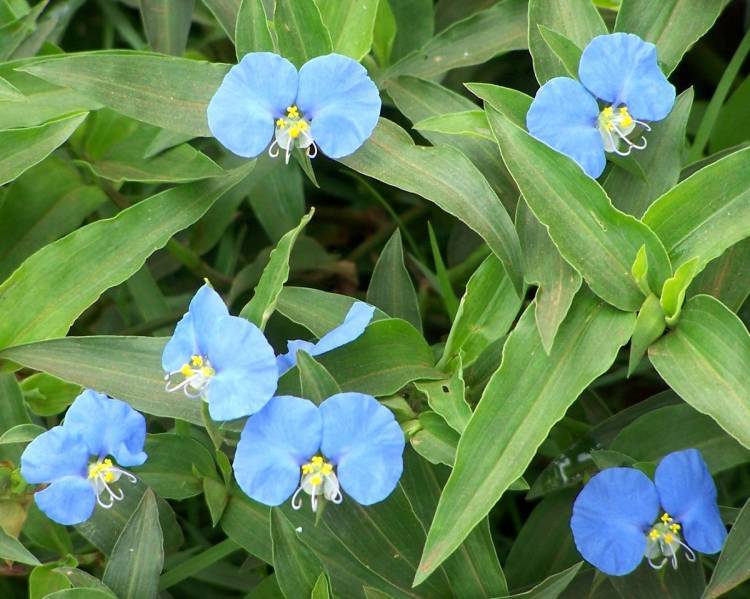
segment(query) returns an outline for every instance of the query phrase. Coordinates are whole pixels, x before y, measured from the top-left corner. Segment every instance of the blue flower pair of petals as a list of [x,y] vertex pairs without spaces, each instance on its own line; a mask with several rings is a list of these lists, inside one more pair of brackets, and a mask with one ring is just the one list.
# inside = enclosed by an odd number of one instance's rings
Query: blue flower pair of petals
[[26,448],[21,457],[21,474],[29,484],[49,483],[49,486],[35,494],[36,503],[49,518],[63,525],[76,524],[87,520],[93,512],[97,499],[97,491],[88,476],[89,462],[112,456],[118,465],[126,467],[138,466],[146,462],[147,456],[143,450],[146,433],[146,423],[144,417],[124,402],[87,389],[77,397],[67,412],[63,425],[54,427],[35,438]]
[[165,346],[162,357],[162,366],[168,377],[181,374],[183,367],[192,366],[193,357],[202,359],[201,365],[211,369],[206,377],[200,376],[201,366],[195,366],[195,387],[185,387],[187,380],[168,389],[186,388],[190,396],[207,400],[210,417],[217,421],[232,420],[251,415],[262,409],[275,393],[279,377],[296,364],[296,351],[303,349],[316,356],[351,342],[362,334],[372,318],[375,309],[364,302],[355,302],[342,323],[322,337],[317,343],[295,340],[288,343],[288,352],[278,357],[258,327],[243,318],[231,316],[220,295],[207,284],[202,286],[190,302],[188,311],[178,323],[172,337]]
[[527,114],[527,127],[531,135],[576,161],[589,176],[596,178],[603,172],[606,163],[604,142],[597,126],[601,110],[597,102],[597,98],[609,106],[626,107],[633,119],[644,122],[660,121],[669,114],[674,104],[676,92],[658,66],[656,46],[633,34],[616,33],[595,37],[583,51],[579,65],[579,82],[569,77],[556,77],[545,83],[538,91]]
[[331,158],[341,158],[356,151],[371,134],[378,120],[381,104],[378,90],[361,65],[352,59],[338,54],[331,54],[314,58],[304,64],[298,72],[293,64],[279,55],[268,52],[249,53],[228,72],[209,104],[207,111],[209,129],[222,145],[237,155],[250,158],[261,154],[270,144],[274,135],[276,121],[286,116],[288,107],[296,106],[309,123],[310,135],[319,148]]
[[590,480],[575,500],[571,522],[571,527],[577,548],[584,558],[604,573],[611,575],[625,575],[636,569],[644,557],[647,545],[647,535],[662,509],[681,525],[685,541],[691,549],[708,554],[719,552],[723,546],[727,533],[718,509],[716,488],[706,465],[699,451],[694,448],[669,454],[658,465],[653,482],[641,471],[631,468],[612,468],[602,471]]
[[263,410],[249,419],[241,435],[233,466],[238,484],[249,497],[265,505],[278,506],[291,497],[300,483],[301,467],[319,452],[335,467],[342,489],[361,505],[370,505],[383,500],[395,489],[403,469],[404,435],[391,412],[371,396],[352,392],[333,395],[318,406],[307,400],[289,396],[279,396],[270,401]]

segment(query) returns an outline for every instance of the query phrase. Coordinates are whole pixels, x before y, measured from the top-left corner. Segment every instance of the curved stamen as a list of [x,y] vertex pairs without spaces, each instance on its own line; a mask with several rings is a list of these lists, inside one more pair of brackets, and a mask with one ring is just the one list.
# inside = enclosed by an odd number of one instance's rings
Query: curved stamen
[[279,155],[280,151],[280,147],[276,139],[274,139],[270,146],[269,145],[268,153],[271,158],[277,158]]
[[335,495],[331,498],[329,500],[338,505],[339,504],[343,501],[343,496],[340,490],[341,489],[338,489]]
[[308,158],[312,159],[316,157],[318,153],[318,149],[317,146],[314,141],[307,147],[306,151]]
[[647,146],[647,139],[643,136],[641,137],[642,145],[639,145],[627,138],[627,137],[619,128],[615,123],[612,123],[612,129],[617,133],[619,138],[625,142],[629,147],[629,149],[644,150]]
[[297,510],[301,509],[302,505],[302,501],[299,496],[303,489],[301,485],[300,485],[295,492],[292,497],[291,503],[293,510]]
[[287,143],[285,150],[285,164],[287,164],[288,166],[292,146],[293,144],[293,140],[291,136],[290,136]]
[[661,563],[657,565],[652,561],[651,557],[647,557],[647,560],[650,566],[651,567],[656,570],[661,570],[659,569],[663,568],[667,561],[667,558],[664,558]]

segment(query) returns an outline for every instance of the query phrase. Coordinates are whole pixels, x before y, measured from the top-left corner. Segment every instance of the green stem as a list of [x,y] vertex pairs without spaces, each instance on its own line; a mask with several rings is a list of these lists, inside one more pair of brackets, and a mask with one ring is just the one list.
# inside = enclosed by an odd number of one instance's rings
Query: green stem
[[241,548],[239,545],[230,539],[225,540],[194,556],[179,564],[162,575],[159,582],[159,590],[164,590],[186,579],[203,570]]
[[688,154],[688,162],[693,162],[701,158],[720,111],[746,57],[750,49],[750,29],[748,29],[724,72],[708,105],[697,132],[694,143]]

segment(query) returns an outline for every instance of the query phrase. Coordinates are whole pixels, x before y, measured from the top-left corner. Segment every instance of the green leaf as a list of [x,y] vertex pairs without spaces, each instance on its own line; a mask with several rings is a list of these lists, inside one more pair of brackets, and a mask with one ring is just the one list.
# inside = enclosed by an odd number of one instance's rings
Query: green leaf
[[[314,335],[319,338],[342,323],[347,313],[356,300],[351,297],[309,288],[287,286],[282,289],[278,299],[277,311],[296,323],[306,328]],[[388,318],[389,317],[376,307],[372,322]]]
[[12,22],[0,27],[0,61],[5,61],[12,57],[14,53],[28,36],[34,31],[36,22],[38,17],[48,4],[48,0],[42,0],[27,14],[20,17]]
[[704,270],[698,275],[689,289],[689,295],[706,294],[714,296],[733,311],[737,312],[750,294],[750,239],[746,239],[728,248],[720,257],[710,262]]
[[302,175],[298,167],[294,164],[285,165],[282,161],[276,160],[264,155],[258,158],[257,165],[252,174],[252,186],[249,191],[249,201],[258,220],[271,241],[276,242],[286,233],[296,227],[305,214],[305,204]]
[[72,588],[69,589],[57,591],[51,594],[47,595],[45,599],[115,599],[115,595],[110,592],[94,588]]
[[236,52],[238,63],[247,53],[256,52],[274,52],[275,48],[269,29],[268,19],[262,0],[242,0],[236,20],[236,29],[235,40]]
[[636,311],[643,302],[643,295],[630,273],[631,266],[640,247],[645,244],[648,257],[651,288],[660,289],[663,281],[671,275],[671,266],[663,246],[651,230],[638,220],[615,209],[604,191],[597,182],[586,175],[574,161],[535,139],[493,108],[488,108],[488,116],[505,162],[534,214],[548,229],[551,238],[564,258],[580,273],[595,293],[613,305],[623,310]]
[[135,511],[128,521],[114,546],[103,575],[103,582],[113,590],[120,599],[142,599],[146,597],[155,597],[157,593],[159,578],[164,562],[164,556],[162,532],[159,521],[156,499],[152,491],[147,489]]
[[746,424],[750,419],[750,379],[747,375],[750,365],[750,336],[742,321],[719,301],[707,295],[698,295],[687,301],[684,307],[677,327],[649,348],[649,358],[660,375],[683,399],[697,410],[712,417],[721,427],[746,447],[750,448],[750,430]]
[[485,112],[478,109],[459,111],[428,117],[415,123],[413,128],[423,133],[440,133],[448,135],[456,135],[475,136],[482,139],[494,142],[494,138],[490,131]]
[[[65,335],[75,319],[107,289],[122,282],[141,268],[146,258],[164,245],[177,232],[197,221],[217,199],[242,179],[253,165],[251,161],[246,166],[229,172],[226,176],[166,190],[123,211],[113,218],[92,223],[43,248],[30,257],[0,287],[0,307],[7,316],[0,323],[0,348]],[[63,262],[67,268],[59,268]]]
[[702,595],[702,599],[712,599],[717,598],[734,589],[750,578],[750,546],[747,542],[750,532],[750,499],[745,504],[733,525],[707,587]]
[[238,21],[238,15],[241,5],[241,0],[202,0],[203,2],[214,16],[231,41],[235,42],[235,35],[236,25]]
[[582,49],[563,34],[542,24],[538,24],[538,28],[542,38],[552,52],[560,61],[564,69],[567,76],[578,79],[578,70]]
[[389,0],[379,0],[375,23],[373,31],[373,40],[372,47],[373,53],[378,63],[382,67],[386,67],[390,62],[391,54],[396,37],[397,29],[395,17],[391,8]]
[[220,523],[223,530],[227,536],[241,546],[251,555],[269,564],[273,564],[272,545],[269,532],[270,508],[249,499],[236,487],[232,492],[226,509]]
[[416,388],[426,395],[429,406],[438,414],[458,433],[462,433],[471,417],[472,411],[465,399],[465,386],[460,358],[451,378],[440,381],[421,381],[415,384]]
[[373,32],[378,8],[379,0],[314,0],[320,11],[323,23],[330,33],[334,52],[347,56],[359,61],[369,53],[373,40]]
[[626,160],[637,166],[646,176],[638,176],[620,167],[610,169],[603,180],[602,185],[618,209],[637,217],[641,218],[651,204],[659,197],[671,189],[679,181],[686,127],[693,101],[693,92],[691,87],[678,96],[674,106],[668,117],[662,121],[651,124],[652,130],[644,135],[649,145],[644,150],[632,153]]
[[23,101],[25,96],[11,83],[4,78],[0,77],[0,100],[7,101]]
[[644,40],[657,44],[658,58],[667,76],[673,71],[689,48],[712,27],[728,0],[717,0],[713,2],[705,2],[701,0],[665,0],[658,2],[647,0],[622,0],[615,24],[615,30],[636,34]]
[[383,81],[403,75],[409,75],[429,79],[456,68],[483,63],[498,55],[514,50],[526,49],[526,19],[527,8],[525,0],[500,0],[496,5],[468,17],[452,25],[431,39],[419,49],[412,52],[391,66],[382,76]]
[[[371,323],[362,336],[347,345],[318,356],[316,361],[325,367],[343,391],[351,391],[380,396],[392,395],[412,381],[423,379],[443,379],[446,375],[433,368],[434,360],[431,349],[421,335],[408,323],[399,319],[387,319]],[[299,395],[300,390],[298,372],[296,368],[281,377],[277,394]]]
[[215,474],[214,460],[207,448],[196,440],[190,437],[168,433],[148,435],[144,450],[150,458],[142,465],[131,470],[164,499],[180,500],[195,496],[202,492],[202,483],[196,472],[205,476]]
[[750,231],[750,171],[747,167],[750,156],[750,148],[745,148],[703,168],[671,189],[652,204],[642,219],[659,237],[664,244],[675,268],[695,257],[699,257],[701,267],[720,255],[729,247],[747,237]]
[[636,283],[644,295],[648,297],[652,293],[648,279],[648,270],[649,272],[648,257],[645,244],[639,248],[634,261],[631,267],[631,274]]
[[226,508],[228,500],[228,491],[225,483],[218,481],[213,478],[205,477],[202,481],[202,489],[211,519],[212,526],[215,527],[219,523]]
[[210,136],[206,118],[207,105],[228,70],[228,65],[120,50],[66,55],[22,67],[23,71],[55,84],[68,87],[125,115],[159,127],[195,136]]
[[320,12],[313,0],[276,0],[274,19],[274,25],[277,36],[280,53],[299,68],[306,62],[315,57],[331,53],[333,49],[331,36],[323,22]]
[[[533,62],[534,72],[540,85],[556,76],[571,76],[564,64],[544,39],[541,27],[553,29],[559,36],[563,36],[578,48],[583,49],[594,36],[608,33],[606,26],[598,12],[589,0],[575,0],[564,2],[548,2],[544,0],[530,0],[528,16],[528,43]],[[578,68],[576,64],[573,76],[577,76]]]
[[311,599],[330,599],[330,594],[329,583],[327,575],[323,571],[318,578],[312,590],[311,595]]
[[272,542],[274,568],[280,588],[286,597],[309,597],[315,587],[319,574],[324,570],[319,560],[301,540],[299,535],[289,520],[279,508],[272,508],[271,513],[270,526]]
[[72,584],[65,575],[55,571],[57,564],[41,565],[34,568],[29,577],[29,599],[43,599],[54,592],[71,588]]
[[419,583],[438,567],[460,544],[514,481],[521,476],[553,426],[591,381],[606,371],[614,360],[620,347],[630,338],[635,320],[632,315],[612,309],[586,292],[578,294],[560,329],[550,355],[544,352],[534,320],[533,305],[527,309],[506,342],[501,365],[488,384],[459,444],[455,466],[444,490],[429,533],[415,581]]
[[664,570],[662,576],[654,576],[654,571],[644,559],[641,565],[627,577],[608,577],[609,581],[616,591],[616,595],[622,599],[661,599],[667,596],[681,597],[698,597],[705,586],[704,568],[698,560],[691,562],[684,559],[677,569],[671,568]]
[[500,261],[494,256],[488,256],[469,279],[456,316],[447,339],[438,367],[443,369],[454,357],[461,356],[464,366],[471,365],[490,344],[506,335],[517,315],[522,303],[522,299],[515,290]]
[[650,345],[662,335],[666,327],[665,315],[659,300],[654,294],[649,294],[646,298],[638,313],[636,324],[631,341],[631,343],[628,366],[628,377],[633,374]]
[[299,371],[301,391],[303,398],[308,399],[319,405],[323,401],[329,397],[341,392],[340,387],[327,370],[305,351],[301,350],[297,354],[297,367]]
[[415,290],[408,272],[404,264],[403,249],[400,232],[397,228],[384,247],[375,266],[367,293],[367,302],[379,308],[392,317],[399,318],[411,323],[418,331],[422,330],[421,318]]
[[19,443],[27,443],[31,441],[39,435],[46,431],[46,429],[40,426],[33,424],[19,424],[10,428],[0,435],[0,445]]
[[428,232],[437,281],[437,290],[441,297],[443,304],[452,323],[455,319],[458,309],[459,301],[456,295],[447,269],[439,248],[438,241],[431,223],[428,220]]
[[19,425],[31,424],[31,420],[24,404],[23,395],[15,376],[10,373],[0,373],[0,395],[3,399],[0,403],[0,432],[4,433]]
[[535,296],[535,318],[545,351],[550,352],[560,325],[563,321],[582,283],[581,275],[563,259],[550,237],[547,228],[540,223],[525,201],[520,201],[516,213],[516,226],[523,250],[525,270],[524,277],[527,282],[538,287]]
[[388,3],[395,21],[394,26],[395,39],[392,48],[391,57],[393,61],[397,60],[421,47],[430,40],[434,34],[434,0],[384,0]]
[[578,573],[583,563],[584,562],[580,562],[563,571],[552,575],[528,591],[508,596],[508,599],[556,599],[566,590]]
[[0,131],[0,186],[15,179],[24,172],[41,161],[67,140],[86,117],[86,114],[77,114],[72,116],[47,123],[39,126],[22,129]]
[[674,275],[665,281],[660,299],[661,306],[663,310],[667,326],[673,327],[679,318],[687,289],[697,273],[699,268],[700,260],[696,257],[684,263],[674,271]]
[[524,93],[514,89],[485,83],[467,83],[466,86],[472,93],[501,113],[521,128],[525,128],[526,115],[531,105],[532,98]]
[[139,0],[141,15],[147,39],[152,50],[159,53],[181,56],[185,50],[190,29],[194,4],[194,0]]
[[[428,118],[456,111],[473,110],[477,108],[475,104],[463,96],[435,82],[420,79],[413,77],[403,76],[388,82],[387,91],[400,111],[415,124]],[[486,121],[486,116],[482,113],[483,125],[489,140],[442,134],[423,131],[423,135],[434,146],[446,145],[454,147],[465,155],[483,174],[492,188],[512,215],[519,194],[516,186],[503,164],[496,144]]]
[[11,561],[33,566],[37,566],[41,563],[33,554],[26,549],[20,541],[10,536],[0,527],[0,558]]
[[289,261],[296,239],[315,213],[312,207],[310,212],[304,216],[296,228],[288,232],[280,239],[275,248],[271,253],[269,260],[257,285],[252,299],[241,309],[240,316],[249,320],[263,330],[268,320],[275,309],[278,298],[289,275]]
[[742,446],[717,425],[711,418],[697,411],[687,404],[681,403],[650,410],[620,430],[609,446],[610,449],[627,455],[639,462],[657,462],[665,455],[672,452],[690,448],[695,448],[700,450],[712,474],[716,474],[750,461],[750,450]]
[[710,150],[712,154],[746,142],[750,136],[750,115],[746,109],[750,98],[750,77],[745,77],[743,81],[736,87],[727,101],[721,107],[718,117],[711,131]]
[[[74,230],[98,207],[107,200],[106,196],[97,186],[85,185],[79,173],[73,165],[54,155],[19,176],[7,189],[0,208],[0,280],[5,280],[26,258],[45,245]],[[29,197],[34,198],[34,202],[29,202]]]
[[472,163],[459,151],[451,147],[418,147],[404,130],[383,118],[368,141],[355,153],[340,161],[356,171],[407,191],[421,195],[456,217],[479,234],[503,263],[519,294],[523,288],[520,245],[510,218],[486,180]]
[[136,410],[157,416],[176,418],[201,425],[200,402],[188,399],[183,394],[166,392],[164,388],[164,372],[161,367],[161,357],[167,338],[86,336],[56,339],[19,346],[0,352],[0,358],[13,361],[33,369],[50,373],[87,388],[92,388],[127,402]]
[[452,467],[455,461],[455,455],[460,436],[442,417],[432,411],[425,411],[418,416],[422,428],[409,439],[414,450],[431,463],[436,464],[442,464]]

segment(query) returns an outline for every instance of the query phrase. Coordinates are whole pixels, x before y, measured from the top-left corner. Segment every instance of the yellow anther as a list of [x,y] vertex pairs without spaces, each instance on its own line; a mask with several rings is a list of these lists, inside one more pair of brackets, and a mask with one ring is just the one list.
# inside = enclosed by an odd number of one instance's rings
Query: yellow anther
[[309,479],[309,483],[314,486],[318,486],[322,484],[322,478],[319,474],[315,474]]
[[289,129],[289,134],[292,139],[294,139],[298,138],[301,132],[301,131],[300,127],[296,124]]
[[660,535],[659,531],[655,529],[652,529],[649,533],[649,538],[654,541],[659,539]]
[[203,366],[204,362],[203,357],[199,355],[193,355],[191,359],[192,366],[196,368]]
[[215,372],[213,368],[209,366],[205,366],[200,369],[201,374],[206,378],[211,377],[215,374]]
[[603,112],[604,116],[608,118],[611,118],[614,114],[613,108],[610,106],[604,108],[602,112]]
[[276,125],[277,127],[282,128],[286,126],[286,122],[283,118],[279,118],[278,120],[277,118]]
[[674,533],[678,533],[680,531],[681,527],[679,524],[675,523],[674,523],[669,526],[670,530]]
[[299,118],[300,114],[298,109],[296,105],[292,105],[287,108],[287,114],[289,118]]
[[668,513],[664,513],[660,518],[661,521],[666,524],[667,523],[672,521],[673,520],[669,514]]
[[333,466],[329,463],[325,463],[321,468],[321,473],[324,475],[328,475],[332,473],[333,471]]
[[309,474],[312,470],[312,465],[308,464],[304,464],[303,466],[302,464],[302,473],[305,474]]
[[100,475],[101,475],[104,481],[108,483],[114,481],[114,475],[111,470],[113,466],[112,460],[108,458],[100,462],[93,463],[89,465],[88,474],[88,479],[93,479]]
[[187,378],[192,376],[193,374],[193,370],[189,364],[186,364],[181,367],[180,372],[183,376]]
[[311,463],[317,466],[319,466],[323,465],[324,461],[322,457],[320,456],[315,456],[311,459]]
[[670,533],[665,533],[664,536],[664,541],[666,544],[670,544],[673,542],[674,538],[674,536]]

